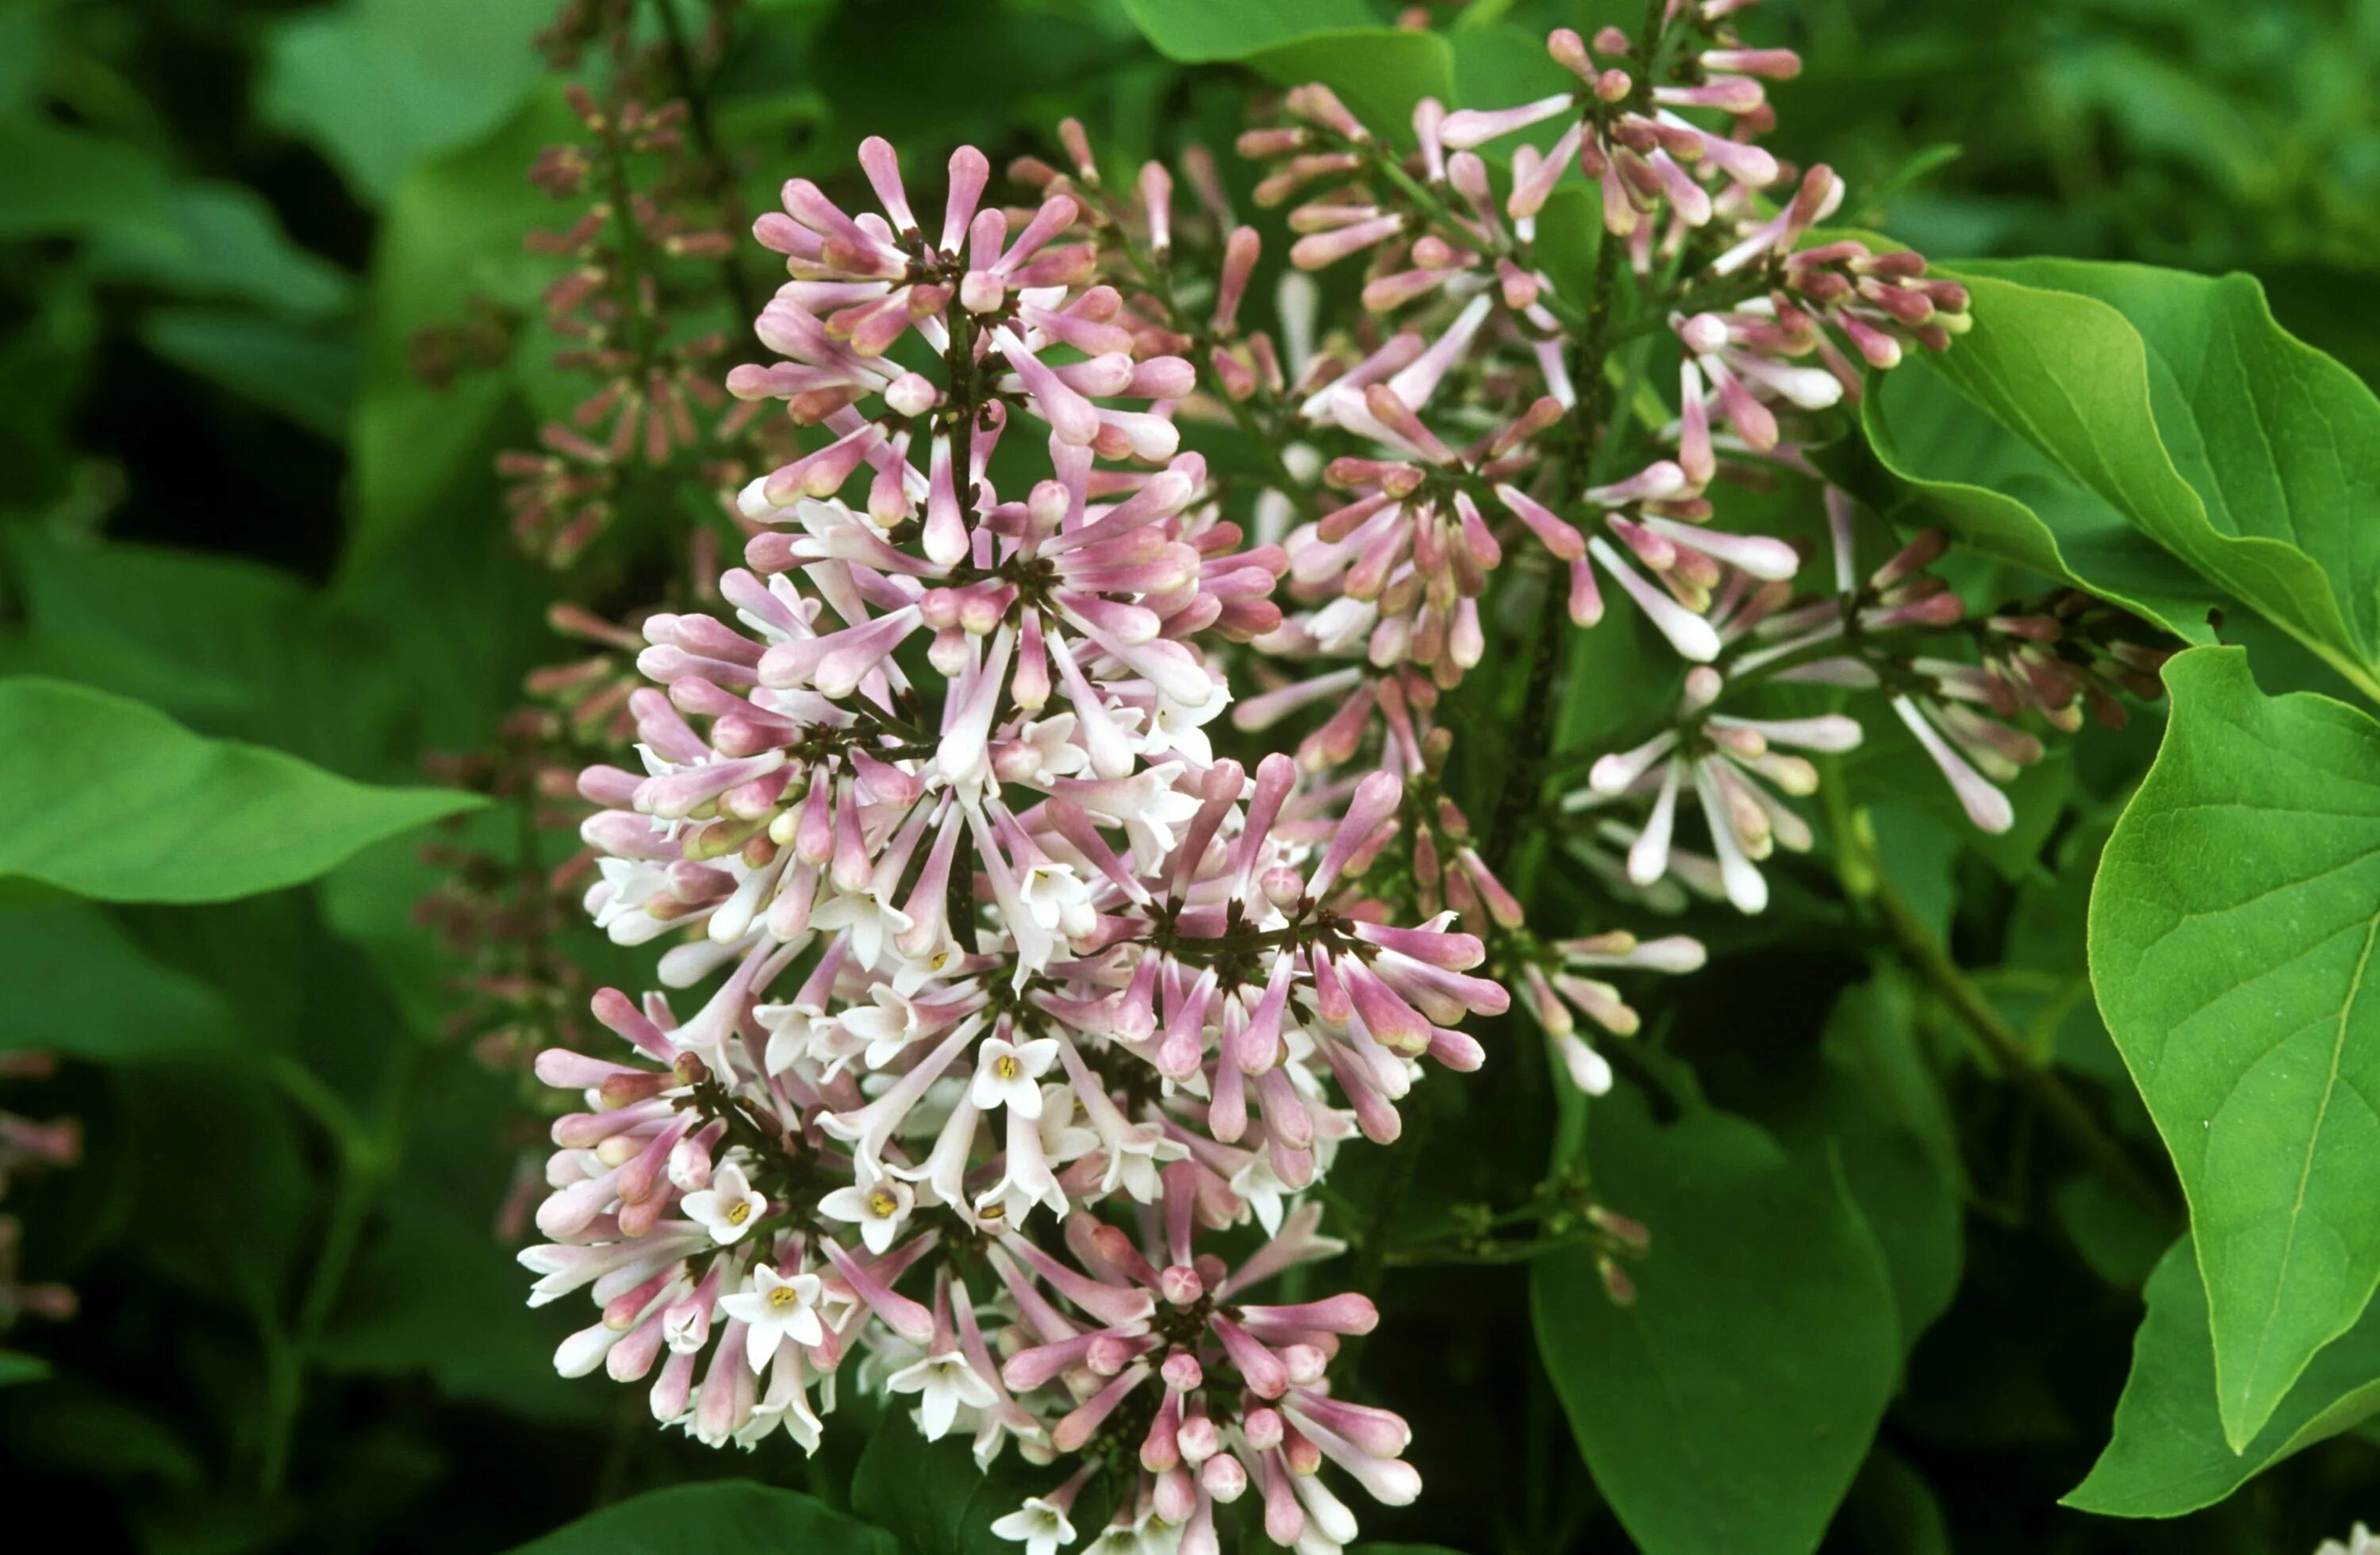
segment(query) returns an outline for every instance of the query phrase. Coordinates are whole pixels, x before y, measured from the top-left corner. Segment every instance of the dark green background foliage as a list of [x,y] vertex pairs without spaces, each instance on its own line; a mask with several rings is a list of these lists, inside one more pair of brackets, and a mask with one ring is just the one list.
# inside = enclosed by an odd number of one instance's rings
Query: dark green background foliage
[[[1622,1087],[1585,1119],[1522,1024],[1491,1029],[1487,1071],[1421,1087],[1396,1151],[1350,1151],[1330,1208],[1363,1242],[1342,1272],[1384,1308],[1349,1385],[1410,1417],[1426,1495],[1403,1512],[1361,1508],[1372,1550],[1550,1551],[2300,1551],[2380,1511],[2367,1246],[2326,1286],[2280,1279],[2256,1241],[2259,1186],[2190,1138],[2224,1073],[2161,1066],[2136,1094],[2123,1061],[2240,995],[2241,957],[2290,958],[2293,941],[2172,942],[2172,925],[2239,894],[2192,861],[2245,849],[2315,918],[2369,910],[2380,728],[2291,691],[2374,684],[2374,599],[2356,533],[2297,533],[2290,566],[2250,565],[2228,534],[2258,524],[2225,419],[2273,373],[2311,373],[2340,405],[2380,371],[2380,6],[2098,0],[1772,0],[1747,30],[1804,51],[1773,145],[1849,176],[1844,226],[1888,227],[1974,285],[1979,334],[1876,395],[1838,472],[1880,505],[1961,534],[1980,590],[2020,572],[2080,579],[2193,638],[2250,645],[2189,660],[2168,757],[2108,844],[2158,745],[2161,711],[2085,737],[2020,786],[2018,833],[1980,846],[1920,762],[1881,743],[1842,773],[1919,942],[1944,944],[1992,1015],[2115,1145],[2153,1209],[2093,1171],[1925,975],[1817,871],[1784,877],[1768,917],[1693,923],[1715,951],[1710,971],[1643,994],[1645,1035],[1612,1048]],[[94,1550],[975,1551],[1031,1477],[978,1488],[963,1451],[846,1403],[820,1455],[710,1453],[654,1430],[640,1391],[554,1378],[549,1355],[577,1317],[529,1311],[496,1217],[536,1129],[515,1087],[472,1060],[455,962],[410,916],[439,874],[418,856],[424,820],[459,845],[505,839],[514,809],[424,788],[426,757],[487,747],[529,668],[573,653],[541,624],[550,598],[636,605],[662,537],[631,530],[561,579],[517,556],[489,462],[559,406],[536,329],[443,390],[414,376],[410,342],[476,298],[523,314],[552,271],[519,240],[551,215],[521,174],[570,124],[532,43],[552,0],[18,0],[0,18],[0,1048],[62,1054],[55,1079],[0,1082],[9,1111],[85,1120],[84,1164],[12,1185],[29,1273],[80,1291],[79,1318],[12,1329],[0,1354],[0,1505]],[[713,104],[759,196],[796,173],[848,188],[857,140],[882,132],[917,166],[972,139],[1003,164],[1076,114],[1119,168],[1195,139],[1220,149],[1268,85],[1330,74],[1359,108],[1395,109],[1423,89],[1492,106],[1545,91],[1544,30],[1616,18],[1577,0],[1477,0],[1431,39],[1335,34],[1390,19],[1371,0],[749,0]],[[1480,1260],[1467,1217],[1525,1201],[1552,1161],[1655,1229],[1634,1307],[1611,1306],[1585,1252]],[[1619,625],[1585,640],[1555,729],[1509,735],[1472,702],[1451,711],[1474,763],[1536,738],[1581,752],[1672,694]],[[2165,372],[2063,430],[2185,456],[2088,472],[2054,424],[2016,438],[2034,388],[2079,392],[2061,350],[2136,329]],[[2342,816],[2335,825],[2192,833],[2252,752],[2303,740],[2316,758],[2274,766],[2268,803]],[[2246,284],[1986,261],[2027,254],[2253,273],[2282,324],[2345,366],[2318,366],[2266,325]],[[2380,1225],[2380,1153],[2350,1137],[2319,1179],[2342,1224]],[[2368,460],[2380,415],[2364,398],[2338,421],[2255,423]],[[2243,1372],[2228,1358],[2234,1324],[2264,1320],[2303,1351]],[[2093,954],[2128,958],[2095,1007],[2085,972],[2085,897],[2106,846]],[[1600,929],[1605,906],[1550,861],[1539,893]],[[2325,951],[2281,995],[2318,1012],[2344,976]],[[2287,458],[2264,473],[2286,519],[2321,507]],[[295,820],[267,851],[226,793]],[[2201,1218],[2192,1257],[2161,1136]]]

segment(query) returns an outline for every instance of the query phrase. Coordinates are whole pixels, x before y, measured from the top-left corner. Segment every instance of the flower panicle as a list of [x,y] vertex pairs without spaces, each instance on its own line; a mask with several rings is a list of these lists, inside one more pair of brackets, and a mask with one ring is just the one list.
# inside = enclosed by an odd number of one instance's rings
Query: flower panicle
[[[1097,171],[1084,151],[1027,213],[986,204],[989,167],[963,148],[938,206],[915,203],[890,145],[870,140],[859,157],[877,208],[852,213],[801,179],[755,230],[789,272],[755,326],[776,359],[735,370],[729,390],[815,434],[737,498],[750,541],[716,584],[721,609],[649,613],[634,632],[572,618],[641,681],[604,705],[633,732],[634,764],[598,760],[579,775],[591,917],[619,944],[667,942],[655,993],[598,992],[591,1014],[625,1045],[620,1057],[549,1049],[536,1073],[581,1104],[556,1120],[529,1266],[539,1304],[586,1289],[601,1316],[562,1344],[557,1368],[649,1383],[655,1416],[710,1442],[751,1445],[779,1428],[813,1446],[847,1360],[863,1386],[914,1399],[927,1435],[968,1430],[985,1462],[1012,1440],[1035,1462],[1084,1452],[1134,1420],[1146,1468],[1127,1510],[1201,1549],[1217,1505],[1256,1487],[1275,1532],[1354,1525],[1311,1471],[1327,1456],[1383,1499],[1410,1498],[1411,1470],[1375,1452],[1390,1418],[1331,1400],[1323,1367],[1337,1335],[1370,1326],[1360,1295],[1293,1308],[1245,1305],[1240,1290],[1329,1247],[1302,1197],[1348,1140],[1395,1141],[1402,1099],[1430,1068],[1475,1069],[1486,1053],[1461,1026],[1510,1002],[1449,911],[1404,927],[1368,875],[1413,825],[1405,777],[1391,766],[1318,783],[1283,753],[1247,768],[1215,752],[1206,729],[1232,702],[1218,650],[1278,632],[1281,547],[1247,544],[1172,422],[1196,373],[1095,276]],[[1081,1476],[1007,1520],[1026,1543],[1063,1525]],[[1050,476],[1002,491],[993,449],[1014,437],[1038,443]],[[1246,1226],[1269,1240],[1235,1271],[1191,1240]],[[1170,231],[1164,179],[1141,177],[1135,242]],[[1123,1207],[1163,1236],[1139,1249],[1103,1215]]]

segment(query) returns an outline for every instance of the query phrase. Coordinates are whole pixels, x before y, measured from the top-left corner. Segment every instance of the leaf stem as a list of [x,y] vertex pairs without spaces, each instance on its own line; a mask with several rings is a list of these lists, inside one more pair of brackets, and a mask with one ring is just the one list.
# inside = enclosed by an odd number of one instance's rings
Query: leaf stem
[[2032,1098],[2047,1122],[2113,1186],[2143,1207],[2168,1218],[2175,1208],[2168,1195],[2147,1178],[2058,1074],[2034,1052],[1884,876],[1865,844],[1859,844],[1871,872],[1867,900],[1876,908],[1908,966],[1927,984],[1995,1063]]
[[[1501,870],[1519,839],[1523,822],[1536,807],[1551,741],[1547,728],[1556,669],[1564,639],[1569,600],[1559,570],[1548,571],[1536,625],[1530,670],[1518,724],[1522,742],[1500,794],[1489,831],[1486,856],[1492,869]],[[1572,379],[1579,390],[1577,450],[1572,458],[1584,486],[1597,451],[1596,432],[1602,420],[1610,387],[1604,369],[1621,245],[1608,236],[1598,246],[1588,315]]]
[[259,1479],[267,1497],[278,1492],[284,1481],[298,1418],[303,1404],[305,1374],[354,1262],[364,1227],[396,1164],[406,1103],[421,1053],[417,1041],[408,1034],[399,1036],[385,1066],[370,1127],[297,1060],[279,1055],[268,1068],[281,1089],[330,1133],[338,1157],[338,1180],[330,1217],[291,1330],[273,1330],[281,1342],[269,1344],[266,1418],[263,1423]]

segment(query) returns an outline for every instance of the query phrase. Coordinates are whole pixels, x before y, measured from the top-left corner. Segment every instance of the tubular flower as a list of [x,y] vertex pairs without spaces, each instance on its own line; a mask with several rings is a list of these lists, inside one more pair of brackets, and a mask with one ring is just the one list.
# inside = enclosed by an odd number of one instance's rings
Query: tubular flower
[[[2007,720],[2034,711],[2058,727],[2075,727],[2087,702],[2111,723],[2122,720],[2117,691],[2149,697],[2158,690],[2155,671],[2168,654],[2132,617],[2065,590],[2038,604],[1974,615],[1929,567],[1948,544],[1940,531],[1922,531],[1864,577],[1858,572],[1853,506],[1848,495],[1828,488],[1833,589],[1796,599],[1783,582],[1739,572],[1722,583],[1715,660],[1689,672],[1674,723],[1637,746],[1600,757],[1565,807],[1594,823],[1588,855],[1601,862],[1623,849],[1625,883],[1646,891],[1671,878],[1690,891],[1756,914],[1769,899],[1760,864],[1776,847],[1806,852],[1815,842],[1811,826],[1788,801],[1815,793],[1820,773],[1810,756],[1840,755],[1863,744],[1864,726],[1843,711],[1773,718],[1727,711],[1719,704],[1766,683],[1882,692],[1897,721],[1941,773],[1969,821],[1988,833],[2009,831],[2016,816],[2003,785],[2045,754],[2041,738]],[[1698,815],[1709,846],[1701,853],[1673,844],[1681,804]],[[1964,638],[1979,662],[1947,656]],[[1607,813],[1617,808],[1642,814],[1633,820]]]

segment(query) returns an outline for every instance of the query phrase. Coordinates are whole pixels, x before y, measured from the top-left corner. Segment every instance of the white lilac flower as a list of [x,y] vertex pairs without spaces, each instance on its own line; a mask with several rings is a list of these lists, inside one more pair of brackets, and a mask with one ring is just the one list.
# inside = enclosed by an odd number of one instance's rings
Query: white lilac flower
[[991,1406],[996,1399],[991,1386],[975,1372],[967,1359],[954,1349],[929,1355],[889,1375],[885,1386],[892,1394],[918,1394],[918,1419],[922,1434],[928,1441],[938,1440],[952,1429],[960,1409],[978,1410]]
[[1042,1498],[1030,1496],[1018,1510],[995,1520],[990,1530],[1000,1538],[1025,1545],[1024,1555],[1050,1555],[1074,1543],[1076,1534],[1066,1514],[1067,1509]]
[[732,1160],[722,1164],[712,1176],[710,1187],[686,1196],[682,1205],[686,1217],[707,1229],[713,1241],[722,1245],[735,1243],[750,1232],[767,1214],[767,1198],[751,1187],[741,1166]]
[[868,1181],[856,1182],[831,1192],[820,1200],[819,1212],[832,1219],[859,1225],[863,1241],[870,1253],[880,1257],[889,1250],[916,1203],[916,1191],[906,1183],[888,1174]]
[[821,1282],[817,1275],[802,1272],[783,1276],[765,1262],[753,1267],[748,1289],[721,1298],[720,1306],[730,1318],[746,1325],[747,1356],[756,1374],[777,1352],[780,1342],[787,1339],[803,1347],[816,1347],[824,1342],[824,1331],[818,1310]]
[[1058,1059],[1060,1044],[1057,1039],[1046,1038],[1014,1043],[997,1036],[986,1038],[978,1051],[969,1099],[985,1113],[1004,1106],[1025,1119],[1038,1119],[1041,1107],[1039,1079]]

